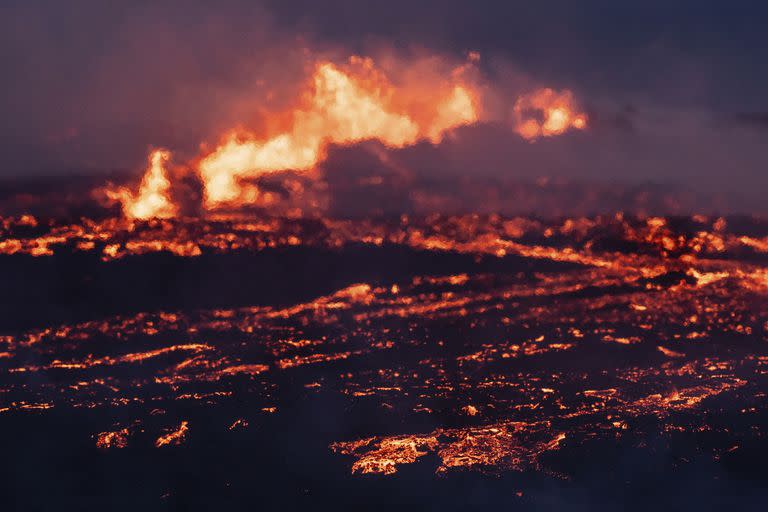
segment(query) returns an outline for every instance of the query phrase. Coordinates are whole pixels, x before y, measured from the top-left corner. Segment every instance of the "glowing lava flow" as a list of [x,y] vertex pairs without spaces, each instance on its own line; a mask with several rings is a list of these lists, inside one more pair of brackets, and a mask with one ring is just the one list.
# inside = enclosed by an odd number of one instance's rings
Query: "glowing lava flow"
[[[309,107],[305,110],[296,110],[293,115],[293,125],[290,130],[265,140],[251,139],[239,141],[234,136],[201,161],[199,170],[205,189],[207,206],[214,206],[220,203],[236,201],[242,193],[238,178],[254,177],[267,173],[284,170],[306,171],[316,166],[323,159],[327,143],[348,144],[374,138],[389,147],[403,147],[425,138],[438,143],[446,131],[458,126],[473,123],[478,119],[477,108],[471,94],[464,86],[456,85],[449,96],[437,102],[432,119],[416,119],[416,115],[396,112],[391,105],[391,98],[398,92],[385,82],[371,86],[358,77],[343,71],[332,63],[325,62],[317,66],[312,80],[313,90]],[[370,72],[372,68],[371,60],[361,60]]]
[[[327,446],[320,436],[296,448],[296,461],[315,454],[307,443],[347,458],[349,472],[409,478],[408,466],[417,465],[440,474],[469,471],[492,474],[511,471],[578,478],[583,454],[611,447],[649,452],[658,440],[683,457],[721,457],[739,443],[752,447],[765,440],[768,379],[768,267],[768,221],[713,218],[643,218],[621,215],[546,220],[470,215],[461,217],[324,220],[262,218],[249,220],[173,219],[136,224],[109,220],[62,226],[30,217],[0,218],[0,250],[10,268],[44,268],[74,257],[89,263],[102,253],[105,284],[112,282],[107,271],[197,268],[200,282],[223,281],[225,288],[211,288],[211,297],[235,282],[256,290],[247,268],[284,264],[271,256],[287,246],[300,248],[309,267],[322,268],[313,258],[334,251],[335,257],[370,258],[383,279],[369,283],[349,273],[340,287],[309,271],[278,281],[295,290],[285,301],[270,301],[268,295],[236,306],[181,307],[172,302],[140,312],[124,310],[63,323],[42,308],[35,326],[20,330],[5,325],[0,332],[0,418],[36,427],[76,418],[65,430],[76,439],[91,439],[106,458],[114,449],[144,454],[151,447],[192,458],[201,447],[256,442],[260,448],[274,444],[276,430],[295,423],[297,435],[316,435],[302,425],[304,404],[324,402],[338,425],[364,425],[340,432]],[[433,264],[416,273],[403,272],[392,248],[428,256]],[[16,300],[38,306],[12,287],[34,286],[36,277],[31,270],[23,282],[5,286]],[[285,445],[278,444],[263,464],[285,464]],[[114,300],[144,290],[128,284]],[[143,255],[167,251],[160,266]],[[188,282],[174,292],[189,294]],[[439,271],[449,261],[452,274]],[[205,253],[197,262],[182,261]]]
[[170,218],[175,217],[177,213],[177,208],[170,197],[171,182],[166,176],[165,164],[170,158],[170,152],[158,149],[153,151],[149,157],[149,164],[138,191],[135,195],[129,190],[123,187],[105,190],[109,198],[121,202],[125,216],[131,219]]
[[534,140],[540,137],[547,137],[561,134],[571,129],[583,130],[587,126],[587,116],[577,108],[572,92],[566,90],[558,92],[550,88],[544,88],[522,96],[515,103],[513,111],[515,130],[517,134],[528,140]]
[[[352,56],[344,67],[324,60],[316,64],[297,105],[287,112],[290,125],[285,129],[274,133],[244,135],[233,130],[221,144],[190,165],[198,175],[203,188],[203,207],[208,211],[223,207],[239,207],[256,204],[264,197],[259,187],[247,181],[264,175],[284,171],[310,172],[325,158],[328,144],[347,145],[374,139],[391,148],[401,148],[425,140],[437,145],[450,130],[481,121],[480,91],[469,83],[465,73],[479,57],[472,53],[468,63],[453,70],[449,78],[441,83],[424,85],[402,84],[396,87],[376,68],[372,59]],[[522,137],[529,140],[562,134],[571,129],[585,129],[588,118],[578,108],[571,92],[544,88],[519,96],[513,106],[513,130]],[[130,219],[169,218],[177,215],[178,209],[170,197],[172,185],[165,174],[164,163],[171,157],[167,151],[157,150],[150,157],[150,165],[136,194],[123,187],[106,191],[109,198],[122,204],[125,215]]]

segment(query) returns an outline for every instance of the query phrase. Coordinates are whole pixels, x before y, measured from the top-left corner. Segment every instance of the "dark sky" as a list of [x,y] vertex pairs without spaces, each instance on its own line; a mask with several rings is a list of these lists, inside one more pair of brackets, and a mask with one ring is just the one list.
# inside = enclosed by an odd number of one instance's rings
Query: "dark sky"
[[463,166],[475,161],[473,172],[507,172],[526,177],[543,174],[615,180],[696,181],[707,187],[751,195],[768,184],[764,147],[768,139],[768,38],[765,34],[768,4],[758,1],[542,1],[296,0],[145,1],[117,2],[70,0],[4,0],[0,5],[0,120],[0,176],[111,170],[141,166],[149,146],[160,145],[191,155],[199,144],[235,123],[248,123],[259,112],[259,80],[293,76],[302,46],[356,54],[380,45],[403,49],[417,47],[458,58],[471,49],[483,54],[483,72],[502,89],[511,70],[542,85],[571,88],[591,112],[595,123],[589,133],[529,144],[513,141],[507,132],[468,136],[484,153],[478,158],[467,148],[453,148]]

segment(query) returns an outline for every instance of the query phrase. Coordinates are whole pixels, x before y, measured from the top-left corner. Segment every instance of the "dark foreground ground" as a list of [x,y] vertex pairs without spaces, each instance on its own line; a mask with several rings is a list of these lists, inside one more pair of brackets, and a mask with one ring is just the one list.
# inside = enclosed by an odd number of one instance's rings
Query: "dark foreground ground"
[[27,219],[5,219],[0,245],[0,439],[2,510],[290,510],[294,509],[543,510],[719,510],[726,506],[762,511],[768,494],[767,392],[768,388],[768,225],[756,219],[509,219],[468,217],[445,219],[300,223],[265,221],[120,225],[67,225]]

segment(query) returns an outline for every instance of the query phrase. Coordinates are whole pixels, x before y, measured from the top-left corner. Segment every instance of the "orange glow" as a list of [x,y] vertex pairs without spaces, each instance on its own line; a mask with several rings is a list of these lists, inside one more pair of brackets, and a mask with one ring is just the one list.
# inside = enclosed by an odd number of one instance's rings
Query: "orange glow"
[[169,445],[180,445],[185,441],[188,430],[189,430],[187,421],[182,421],[178,428],[163,435],[156,440],[155,445],[158,448]]
[[[402,148],[425,140],[437,145],[454,129],[486,120],[482,108],[482,90],[475,67],[480,57],[474,52],[468,54],[467,61],[449,71],[442,66],[443,60],[437,57],[404,63],[383,58],[384,68],[392,71],[394,81],[390,81],[371,58],[352,56],[343,64],[321,60],[314,63],[297,99],[290,108],[265,115],[263,131],[251,132],[238,128],[227,131],[218,143],[187,164],[187,168],[201,181],[203,210],[252,206],[271,208],[281,201],[280,194],[264,189],[252,181],[267,175],[287,171],[304,174],[305,179],[316,180],[318,166],[325,159],[329,145],[350,145],[373,139],[388,148]],[[518,96],[513,107],[513,131],[528,140],[559,135],[571,130],[584,130],[587,126],[588,118],[578,107],[571,91],[543,88]],[[174,184],[167,175],[168,150],[155,150],[150,155],[149,164],[138,190],[134,192],[125,187],[111,187],[101,190],[109,200],[120,203],[127,219],[173,218],[180,210],[173,197]],[[288,189],[320,208],[320,204],[298,181]]]
[[130,433],[127,427],[119,430],[99,433],[97,437],[96,446],[101,449],[120,448],[118,449],[125,448],[128,444],[128,437]]
[[469,90],[461,86],[456,86],[453,91],[452,95],[437,106],[437,116],[428,131],[428,138],[434,143],[440,143],[445,132],[457,126],[473,124],[478,121],[478,114],[476,110],[475,103]]
[[[556,476],[553,463],[594,439],[637,443],[638,423],[660,435],[716,429],[708,420],[728,401],[758,399],[744,404],[740,414],[751,414],[761,406],[768,372],[768,313],[763,306],[768,289],[768,267],[753,255],[768,232],[768,221],[753,221],[746,234],[733,225],[699,219],[693,229],[681,219],[616,215],[559,219],[552,222],[518,216],[403,216],[395,223],[373,219],[319,219],[315,222],[273,217],[229,220],[173,219],[142,223],[113,219],[62,224],[42,221],[30,232],[30,217],[0,218],[9,254],[51,258],[74,250],[101,255],[108,246],[113,257],[144,254],[194,244],[198,252],[176,254],[178,258],[246,251],[250,254],[298,245],[310,250],[356,246],[396,245],[437,255],[447,251],[489,259],[511,255],[527,259],[534,271],[501,276],[471,267],[446,273],[427,273],[344,285],[315,296],[272,305],[246,304],[234,308],[136,312],[62,324],[47,324],[22,332],[0,333],[0,358],[6,371],[0,414],[40,416],[71,407],[99,411],[106,416],[92,436],[98,449],[180,446],[190,439],[192,424],[180,419],[207,411],[220,432],[234,435],[272,415],[280,422],[290,405],[275,389],[288,380],[305,393],[340,393],[350,403],[380,408],[382,414],[417,419],[413,429],[382,427],[358,437],[336,439],[330,449],[349,459],[349,470],[356,474],[394,475],[409,465],[431,466],[439,474],[457,471],[534,471]],[[568,361],[598,347],[633,364],[595,365],[592,370],[572,372]],[[118,406],[137,416],[131,424],[113,423]],[[246,395],[253,405],[233,418],[230,407]],[[422,431],[422,417],[436,424]],[[763,437],[754,421],[744,425]],[[444,333],[460,333],[465,343]]]
[[528,140],[534,140],[540,137],[546,137],[563,134],[570,129],[584,130],[587,125],[587,116],[577,106],[571,91],[565,90],[558,92],[550,88],[543,88],[522,96],[514,103],[513,114],[516,133]]
[[106,190],[107,196],[111,199],[122,203],[125,216],[130,219],[171,218],[177,215],[177,208],[170,196],[171,183],[166,175],[165,163],[170,159],[170,152],[158,149],[152,152],[149,157],[149,165],[142,180],[138,191],[135,195],[128,189],[124,187]]
[[374,69],[372,60],[353,57],[350,62],[358,68],[345,70],[329,61],[318,64],[308,85],[309,104],[292,112],[292,127],[287,131],[268,138],[249,137],[242,141],[233,135],[200,162],[199,171],[205,190],[207,207],[214,207],[219,204],[243,199],[243,191],[237,180],[283,170],[308,171],[315,167],[324,157],[327,144],[349,144],[374,138],[389,147],[400,148],[425,138],[437,144],[445,132],[457,126],[473,123],[479,118],[476,102],[466,86],[456,84],[447,97],[437,97],[428,114],[420,115],[415,112],[403,112],[393,106],[395,97],[404,93],[390,84]]

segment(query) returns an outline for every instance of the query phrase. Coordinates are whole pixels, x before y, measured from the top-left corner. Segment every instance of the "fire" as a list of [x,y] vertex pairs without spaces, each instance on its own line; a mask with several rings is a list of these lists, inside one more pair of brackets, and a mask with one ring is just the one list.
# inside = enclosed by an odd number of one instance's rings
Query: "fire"
[[[259,424],[247,434],[249,439],[292,419],[293,390],[334,396],[350,405],[381,408],[383,418],[404,418],[402,426],[373,422],[368,437],[336,439],[330,449],[349,458],[349,472],[393,476],[409,465],[431,466],[436,473],[523,471],[551,475],[593,442],[632,446],[660,436],[672,445],[687,431],[721,435],[723,449],[752,435],[763,437],[756,415],[734,423],[729,419],[764,409],[768,370],[768,309],[768,268],[753,242],[767,240],[768,221],[721,223],[718,229],[705,219],[611,215],[549,220],[468,214],[464,216],[404,216],[399,219],[255,219],[173,219],[136,225],[115,220],[45,221],[30,217],[0,218],[0,245],[12,254],[54,259],[81,251],[96,255],[114,245],[113,256],[149,254],[195,243],[196,253],[177,253],[175,260],[205,253],[209,260],[237,253],[259,259],[282,248],[300,246],[309,257],[332,250],[339,255],[364,245],[384,278],[355,282],[307,298],[304,291],[283,301],[175,310],[123,311],[74,323],[44,322],[30,330],[0,332],[0,414],[40,422],[58,410],[88,411],[86,418],[111,427],[92,435],[99,450],[162,448],[194,454],[192,418],[207,417],[197,436],[222,436]],[[392,247],[421,252],[440,262],[447,252],[476,256],[450,273],[403,274],[400,265],[387,263]],[[471,261],[514,254],[526,272],[498,274]],[[570,362],[586,354],[607,363],[575,368]],[[131,424],[114,423],[116,407],[130,408]],[[691,455],[702,456],[700,445],[682,440]],[[675,240],[676,251],[668,252],[666,239]],[[146,260],[135,257],[125,264],[143,265]],[[278,392],[290,380],[289,394]]]
[[543,88],[522,96],[515,103],[513,113],[516,133],[528,140],[534,140],[540,137],[547,137],[562,134],[570,129],[583,130],[587,125],[587,117],[585,113],[579,111],[571,91],[565,90],[558,92],[550,88]]
[[127,447],[128,443],[128,437],[130,433],[128,428],[124,428],[116,431],[110,431],[99,433],[97,437],[96,446],[101,449],[119,448],[120,449]]
[[[471,52],[466,63],[445,74],[432,73],[425,79],[418,64],[405,66],[407,78],[392,83],[370,58],[352,56],[344,66],[323,60],[316,63],[295,106],[273,117],[288,122],[279,129],[257,134],[232,130],[223,138],[223,142],[188,165],[199,178],[203,191],[203,207],[209,211],[224,206],[240,206],[257,203],[267,207],[280,199],[276,195],[246,181],[269,174],[284,171],[307,173],[316,169],[324,159],[329,145],[348,145],[374,139],[389,148],[402,148],[424,140],[438,145],[447,133],[458,127],[475,124],[482,120],[480,89],[469,76],[480,55]],[[557,135],[572,129],[585,129],[588,116],[579,110],[571,92],[544,88],[522,95],[514,102],[514,131],[527,140]],[[171,198],[172,184],[166,175],[165,165],[171,157],[169,151],[157,150],[150,155],[150,163],[138,191],[134,193],[123,187],[106,191],[109,198],[122,203],[125,216],[130,219],[174,218],[180,210]]]
[[122,203],[125,216],[131,219],[171,218],[176,216],[178,209],[170,197],[171,183],[166,174],[165,164],[170,160],[170,151],[159,149],[153,151],[149,157],[149,165],[144,175],[138,191],[135,195],[128,189],[124,187],[116,189],[109,189],[105,192],[112,199]]
[[434,143],[439,143],[442,139],[444,133],[449,130],[457,126],[473,124],[479,120],[474,101],[469,91],[464,87],[460,86],[456,86],[453,91],[452,95],[437,106],[437,116],[432,125],[428,133],[428,138]]
[[[423,138],[438,144],[445,132],[455,127],[475,122],[478,118],[478,107],[469,90],[464,85],[455,85],[448,96],[440,99],[433,108],[431,119],[419,119],[417,112],[405,113],[395,108],[393,99],[404,92],[396,89],[374,70],[371,59],[352,58],[351,64],[362,64],[362,69],[357,75],[351,70],[344,70],[330,62],[318,63],[308,87],[309,104],[307,108],[294,110],[292,118],[292,127],[287,131],[265,139],[253,137],[241,141],[232,135],[219,147],[201,161],[199,171],[205,190],[207,206],[211,207],[221,203],[237,200],[243,192],[238,183],[239,178],[252,178],[268,173],[285,170],[308,171],[315,167],[325,156],[325,149],[328,144],[347,144],[374,139],[389,147],[398,148],[413,144]],[[366,73],[377,79],[367,80]]]
[[188,425],[188,421],[182,421],[177,429],[171,431],[157,438],[155,445],[158,448],[169,445],[181,445],[185,440],[189,429]]

